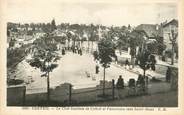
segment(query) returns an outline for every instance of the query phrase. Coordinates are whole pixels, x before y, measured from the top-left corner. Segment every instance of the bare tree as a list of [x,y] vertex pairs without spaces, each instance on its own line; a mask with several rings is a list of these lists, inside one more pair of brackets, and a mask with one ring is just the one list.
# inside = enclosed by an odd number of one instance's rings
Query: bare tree
[[170,42],[171,40],[172,50],[171,63],[172,66],[174,63],[174,53],[175,49],[174,49],[176,44],[176,40],[178,36],[178,33],[175,33],[174,30],[171,30],[171,33],[168,33],[169,37]]

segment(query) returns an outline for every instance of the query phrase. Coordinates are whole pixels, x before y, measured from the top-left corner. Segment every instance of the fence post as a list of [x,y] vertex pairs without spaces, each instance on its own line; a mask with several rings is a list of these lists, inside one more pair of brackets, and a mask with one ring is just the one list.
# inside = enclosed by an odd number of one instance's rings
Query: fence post
[[23,94],[23,104],[22,102],[23,106],[25,105],[26,97],[26,87],[24,85]]
[[71,92],[72,88],[72,85],[70,83],[69,88],[69,105],[71,105],[71,100],[72,90]]
[[115,82],[113,78],[112,80],[112,98],[114,101],[114,91],[115,87],[114,82]]

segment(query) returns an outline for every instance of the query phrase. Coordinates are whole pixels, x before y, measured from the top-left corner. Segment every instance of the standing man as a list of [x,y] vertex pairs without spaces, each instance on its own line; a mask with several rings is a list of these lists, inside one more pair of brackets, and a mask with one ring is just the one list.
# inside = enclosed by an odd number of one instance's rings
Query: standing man
[[100,73],[99,72],[99,67],[97,63],[96,68],[96,74]]
[[119,77],[116,85],[117,89],[123,89],[124,87],[124,78],[123,80],[122,75],[119,76]]
[[120,74],[117,82],[116,84],[117,92],[117,94],[119,99],[123,98],[122,93],[124,92],[122,92],[124,88],[124,80]]

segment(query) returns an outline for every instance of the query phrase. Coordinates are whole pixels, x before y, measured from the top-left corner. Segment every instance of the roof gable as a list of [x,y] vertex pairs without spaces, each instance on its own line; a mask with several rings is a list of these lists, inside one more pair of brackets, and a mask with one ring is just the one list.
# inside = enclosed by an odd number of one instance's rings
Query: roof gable
[[175,19],[172,20],[162,26],[165,27],[166,27],[170,25],[176,25],[174,26],[178,27],[178,21]]

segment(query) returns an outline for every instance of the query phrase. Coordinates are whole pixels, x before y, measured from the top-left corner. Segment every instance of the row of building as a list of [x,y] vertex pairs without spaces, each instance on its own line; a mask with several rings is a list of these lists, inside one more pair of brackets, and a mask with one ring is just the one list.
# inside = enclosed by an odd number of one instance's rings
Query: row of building
[[[158,24],[141,24],[136,27],[135,26],[135,30],[143,31],[148,39],[153,41],[155,40],[155,36],[159,37],[164,40],[163,41],[163,42],[166,46],[166,50],[172,48],[171,40],[170,39],[171,31],[173,31],[176,33],[178,33],[178,21],[175,19],[172,20],[168,22],[166,20],[164,23]],[[34,29],[28,26],[23,26],[23,27],[17,24],[14,24],[15,27],[13,28],[8,29],[9,35],[8,33],[7,40],[7,47],[9,47],[9,42],[12,40],[16,40],[16,45],[13,47],[19,47],[23,44],[31,43],[32,42],[36,39],[41,37],[45,35],[45,34],[42,29],[42,28],[37,27],[35,28]],[[58,36],[65,36],[66,38],[66,32],[60,31],[58,30],[60,29],[56,29],[54,32],[55,35]],[[27,33],[30,31],[34,31],[33,32],[31,35]],[[16,28],[16,31],[12,30],[12,29]],[[176,44],[178,41],[179,40],[176,40]]]
[[[155,36],[160,37],[160,39],[163,39],[163,42],[166,46],[166,50],[168,50],[172,49],[172,45],[171,43],[170,36],[172,33],[170,32],[174,31],[174,33],[178,33],[178,21],[175,19],[172,20],[168,22],[167,21],[163,23],[159,24],[161,25],[155,24],[143,24],[139,25],[134,29],[139,30],[141,30],[145,32],[149,40],[155,40]],[[178,44],[178,36],[176,39],[176,44]]]

